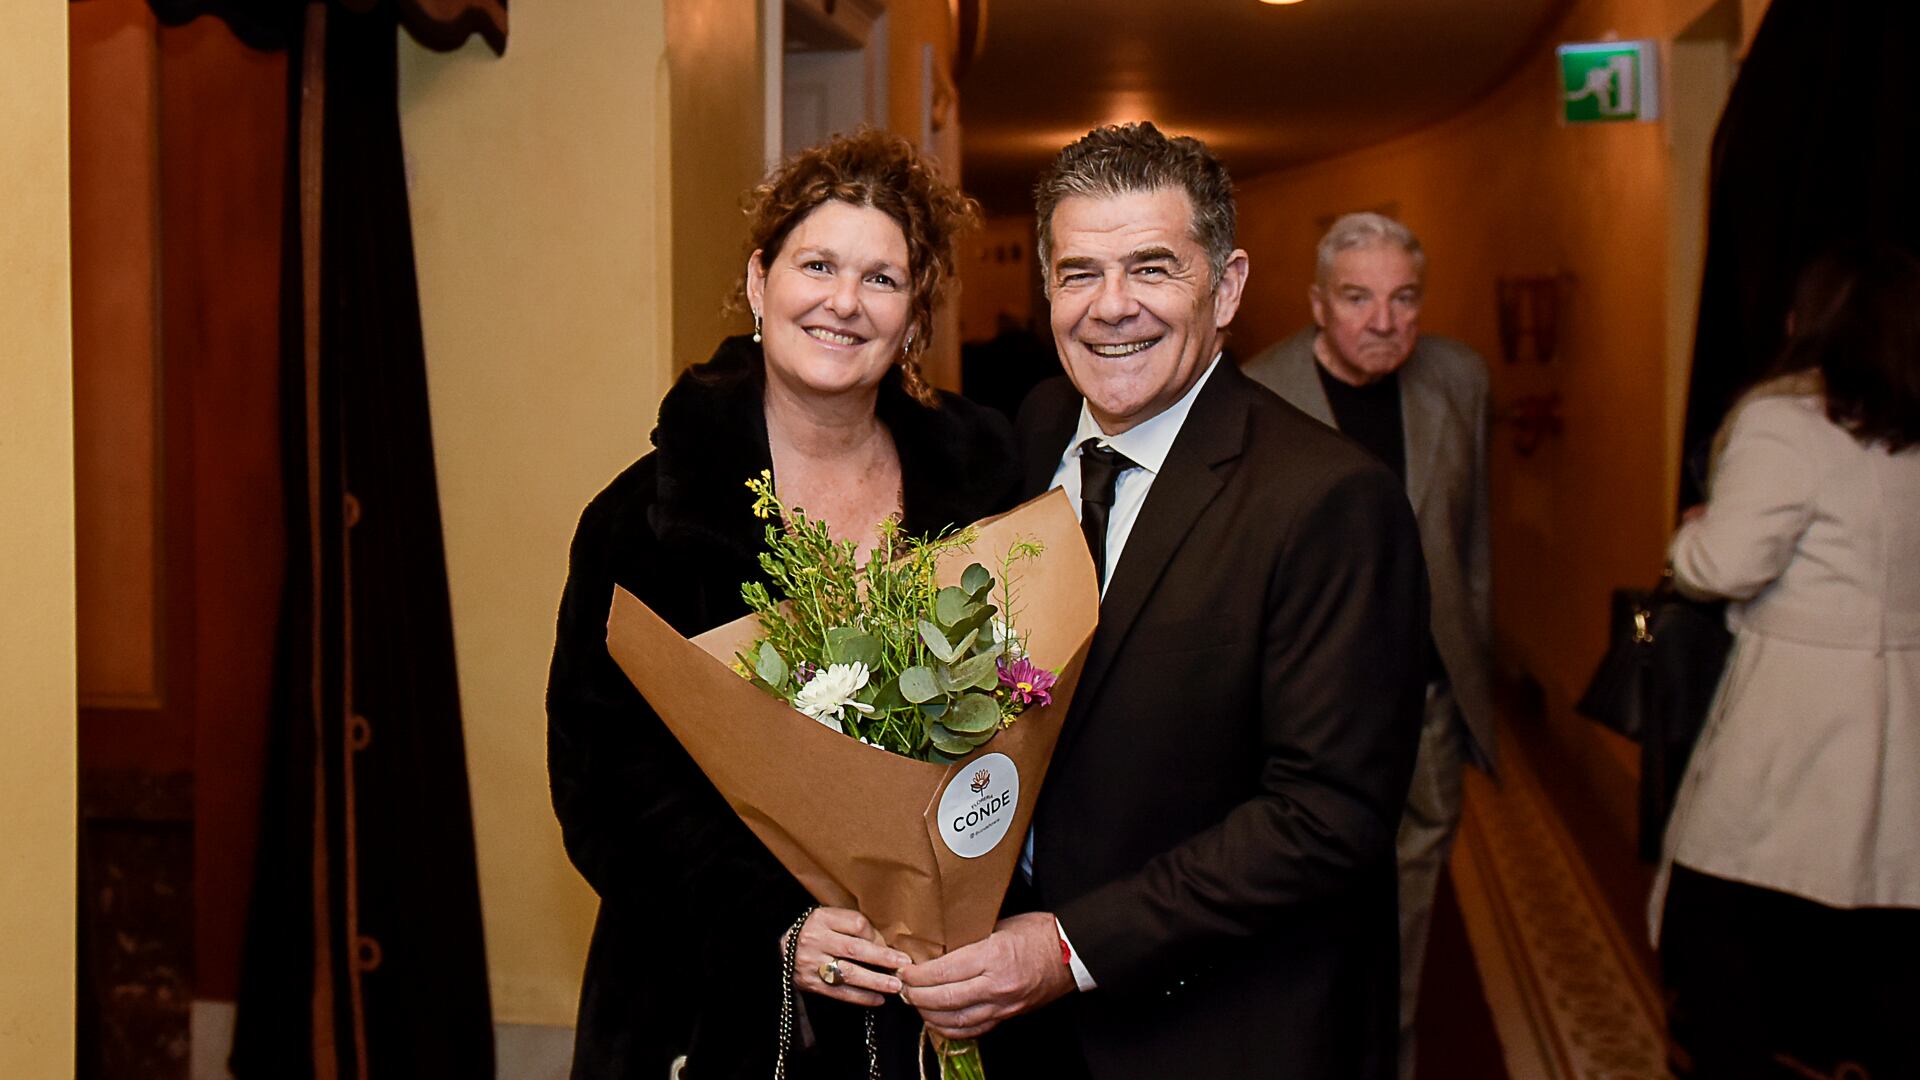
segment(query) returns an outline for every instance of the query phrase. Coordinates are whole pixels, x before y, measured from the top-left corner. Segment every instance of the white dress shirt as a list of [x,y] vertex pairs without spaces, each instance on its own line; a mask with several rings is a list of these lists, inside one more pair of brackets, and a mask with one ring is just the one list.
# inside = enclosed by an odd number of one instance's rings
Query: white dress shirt
[[[1076,518],[1082,516],[1080,459],[1084,442],[1092,438],[1130,459],[1137,467],[1121,472],[1116,481],[1114,502],[1109,513],[1106,543],[1106,564],[1102,569],[1102,596],[1112,580],[1129,537],[1153,483],[1163,466],[1194,402],[1222,358],[1218,352],[1205,371],[1189,390],[1166,410],[1116,435],[1109,435],[1099,426],[1084,399],[1076,430],[1066,446],[1050,487],[1063,489],[1071,500]],[[1097,984],[1068,937],[1065,929],[1056,922],[1062,941],[1067,943],[1069,962],[1078,988],[1083,991],[1094,989]],[[1030,827],[1021,856],[1019,871],[1031,881],[1033,861],[1033,833]]]
[[1117,479],[1114,502],[1109,515],[1106,542],[1106,564],[1102,569],[1102,596],[1113,576],[1140,510],[1180,431],[1195,399],[1221,360],[1218,353],[1202,375],[1184,395],[1164,411],[1116,435],[1105,434],[1084,400],[1075,432],[1064,451],[1050,487],[1063,489],[1071,500],[1076,517],[1081,517],[1081,446],[1090,438],[1124,455],[1138,466],[1121,473]]

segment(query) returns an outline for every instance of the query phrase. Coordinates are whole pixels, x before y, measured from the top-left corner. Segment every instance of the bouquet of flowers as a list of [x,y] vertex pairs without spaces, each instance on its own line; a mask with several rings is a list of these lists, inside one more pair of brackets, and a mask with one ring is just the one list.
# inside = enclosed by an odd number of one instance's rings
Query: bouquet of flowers
[[[763,634],[734,667],[755,685],[827,727],[887,751],[918,760],[951,764],[985,744],[1032,704],[1049,705],[1056,673],[1032,664],[1014,628],[1014,565],[1040,556],[1044,547],[1032,539],[1016,540],[1001,557],[999,580],[979,562],[968,563],[958,585],[939,586],[935,575],[941,555],[969,551],[978,534],[971,528],[927,538],[903,537],[892,518],[879,526],[879,541],[863,567],[856,564],[854,543],[832,541],[826,526],[783,504],[774,492],[770,471],[747,481],[756,517],[770,518],[760,567],[786,600],[776,603],[765,582],[743,583],[742,598],[759,619]],[[976,1044],[969,1040],[940,1046],[941,1075],[948,1080],[976,1080],[984,1075]],[[969,782],[992,783],[990,770]]]
[[777,519],[768,525],[760,566],[787,602],[775,602],[765,582],[743,584],[742,597],[759,620],[763,634],[736,663],[736,670],[757,686],[828,727],[898,755],[949,764],[983,745],[1031,705],[1049,705],[1057,674],[1031,662],[1015,626],[1014,566],[1040,557],[1044,546],[1031,538],[1017,539],[1001,556],[998,579],[979,562],[968,563],[957,585],[940,586],[936,575],[941,557],[970,550],[979,535],[973,527],[926,539],[905,537],[891,519],[880,526],[879,544],[862,567],[856,565],[854,543],[831,541],[826,526],[779,502],[768,473],[748,481],[757,517]]
[[[874,556],[858,566],[851,544],[831,542],[824,527],[781,505],[765,475],[749,483],[770,532],[762,564],[769,585],[742,588],[752,614],[689,640],[628,593],[616,588],[608,623],[608,651],[744,822],[820,903],[863,911],[890,945],[922,962],[987,935],[995,922],[1096,622],[1099,602],[1093,567],[1066,496],[1055,490],[1006,514],[933,539],[909,539],[888,525]],[[952,1080],[980,1076],[980,1061],[970,1043],[941,1046],[942,1074]]]

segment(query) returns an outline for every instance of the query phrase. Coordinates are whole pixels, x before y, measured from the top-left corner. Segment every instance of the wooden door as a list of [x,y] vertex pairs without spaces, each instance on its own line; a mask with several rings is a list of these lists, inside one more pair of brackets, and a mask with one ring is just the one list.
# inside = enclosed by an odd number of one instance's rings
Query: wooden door
[[240,941],[252,861],[283,550],[277,421],[278,289],[286,98],[284,56],[248,50],[214,19],[163,30],[140,0],[86,0],[70,4],[81,876],[80,1075],[158,1078],[188,1076],[190,1013],[210,1015],[215,1033],[237,989]]

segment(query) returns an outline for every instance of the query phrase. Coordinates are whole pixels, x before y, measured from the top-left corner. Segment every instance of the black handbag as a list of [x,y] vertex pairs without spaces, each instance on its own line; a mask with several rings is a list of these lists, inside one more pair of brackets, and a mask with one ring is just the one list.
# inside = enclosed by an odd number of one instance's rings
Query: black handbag
[[1641,744],[1638,854],[1648,862],[1657,861],[1674,798],[1723,673],[1732,640],[1725,623],[1725,603],[1693,600],[1677,593],[1670,569],[1652,590],[1618,589],[1613,592],[1608,651],[1575,707],[1578,712]]

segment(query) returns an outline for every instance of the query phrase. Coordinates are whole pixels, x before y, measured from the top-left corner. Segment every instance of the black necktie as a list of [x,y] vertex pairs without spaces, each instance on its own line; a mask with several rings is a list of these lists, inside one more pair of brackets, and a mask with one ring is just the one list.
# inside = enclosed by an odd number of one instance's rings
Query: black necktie
[[1106,543],[1110,510],[1114,502],[1117,477],[1126,470],[1138,467],[1136,463],[1110,447],[1099,445],[1097,439],[1090,438],[1081,444],[1081,526],[1096,568],[1098,582],[1104,588],[1106,569]]

